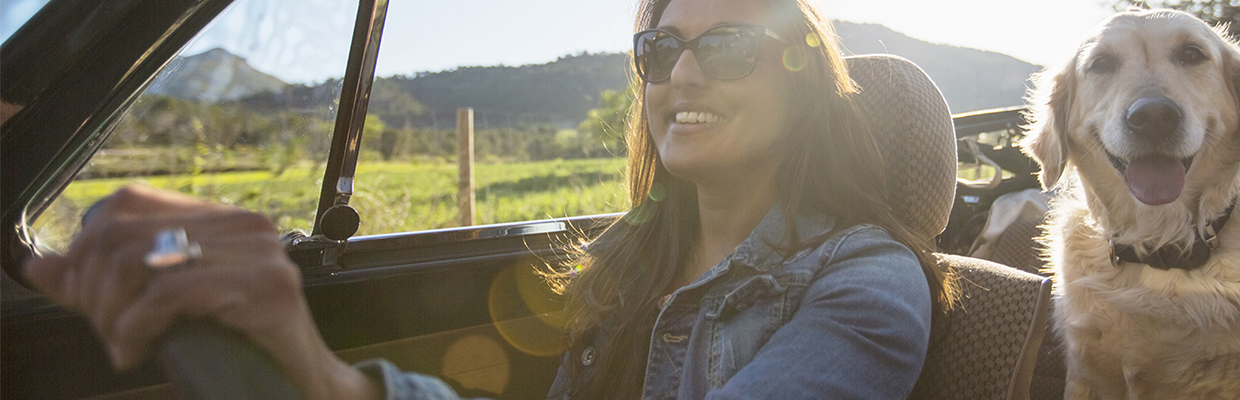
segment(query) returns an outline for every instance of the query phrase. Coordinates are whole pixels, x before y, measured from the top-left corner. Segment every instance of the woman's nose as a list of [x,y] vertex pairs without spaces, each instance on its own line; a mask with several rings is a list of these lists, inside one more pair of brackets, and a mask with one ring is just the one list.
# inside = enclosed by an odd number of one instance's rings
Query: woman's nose
[[685,50],[681,54],[671,73],[669,80],[673,86],[700,86],[707,83],[708,78],[702,70],[692,50]]

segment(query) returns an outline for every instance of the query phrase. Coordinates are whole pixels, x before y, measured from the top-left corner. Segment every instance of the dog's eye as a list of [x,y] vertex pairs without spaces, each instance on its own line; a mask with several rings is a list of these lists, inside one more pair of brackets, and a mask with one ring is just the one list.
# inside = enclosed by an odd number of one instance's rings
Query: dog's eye
[[1101,73],[1109,73],[1114,71],[1116,67],[1116,62],[1112,57],[1104,55],[1095,58],[1091,61],[1088,67],[1088,72]]
[[1185,45],[1177,50],[1174,55],[1174,59],[1183,65],[1187,66],[1191,66],[1199,64],[1208,60],[1208,58],[1205,54],[1202,49],[1194,45]]

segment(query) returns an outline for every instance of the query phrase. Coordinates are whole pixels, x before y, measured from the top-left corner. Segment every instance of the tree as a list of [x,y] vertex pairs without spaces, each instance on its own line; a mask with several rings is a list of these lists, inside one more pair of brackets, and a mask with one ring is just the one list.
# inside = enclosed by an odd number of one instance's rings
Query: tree
[[1240,37],[1240,0],[1175,0],[1153,1],[1131,0],[1110,0],[1114,9],[1118,11],[1122,11],[1130,7],[1153,8],[1168,8],[1183,11],[1193,15],[1213,26],[1226,24],[1228,34],[1233,37]]
[[406,129],[411,128],[412,120],[421,115],[425,112],[425,107],[419,102],[407,91],[391,79],[380,79],[373,85],[368,106],[368,113],[379,116],[387,125],[394,125]]
[[[621,155],[627,152],[625,147],[624,136],[628,126],[628,119],[635,95],[635,85],[624,91],[606,90],[601,93],[601,103],[600,108],[590,110],[587,117],[578,127],[581,141],[600,145],[614,155]],[[584,149],[588,157],[590,149]]]

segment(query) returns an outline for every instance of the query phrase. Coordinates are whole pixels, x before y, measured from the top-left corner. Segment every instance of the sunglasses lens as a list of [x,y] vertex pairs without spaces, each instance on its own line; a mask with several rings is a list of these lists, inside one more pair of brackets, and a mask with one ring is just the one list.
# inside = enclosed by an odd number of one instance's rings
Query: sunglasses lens
[[735,26],[723,26],[706,31],[696,39],[687,43],[666,32],[654,30],[639,33],[635,39],[634,56],[639,75],[647,82],[659,82],[669,78],[683,51],[687,49],[692,50],[699,66],[706,75],[718,80],[732,80],[744,77],[751,73],[755,65],[761,37],[751,29]]
[[726,80],[738,79],[748,75],[753,70],[756,61],[759,42],[759,37],[748,30],[734,27],[720,27],[707,32],[698,38],[698,46],[694,51],[695,56],[704,72],[715,79]]
[[670,35],[662,32],[646,32],[637,37],[635,49],[635,58],[639,73],[646,81],[657,82],[669,78],[673,68],[678,61],[679,57],[683,50],[680,42]]

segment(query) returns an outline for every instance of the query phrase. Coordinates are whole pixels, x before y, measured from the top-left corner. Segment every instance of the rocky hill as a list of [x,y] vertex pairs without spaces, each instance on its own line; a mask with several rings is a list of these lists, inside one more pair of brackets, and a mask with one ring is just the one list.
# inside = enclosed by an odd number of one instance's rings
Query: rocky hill
[[193,56],[175,58],[155,80],[148,91],[153,94],[209,102],[229,101],[245,98],[261,93],[278,91],[289,85],[277,78],[252,68],[244,59],[220,48],[216,48]]

